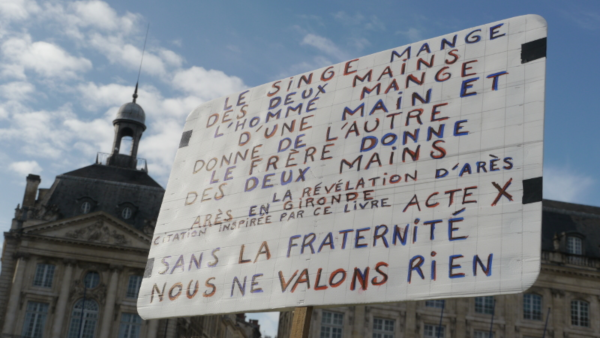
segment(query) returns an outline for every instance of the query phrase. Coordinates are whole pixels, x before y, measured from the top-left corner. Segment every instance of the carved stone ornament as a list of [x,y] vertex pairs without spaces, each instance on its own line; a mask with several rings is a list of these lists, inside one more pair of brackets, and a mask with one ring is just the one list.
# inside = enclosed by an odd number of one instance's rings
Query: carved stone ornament
[[154,233],[154,227],[147,224],[145,224],[142,230],[144,234],[149,235],[147,236],[152,236]]
[[[105,283],[100,283],[98,286],[92,289],[86,289],[85,291],[86,299],[93,299],[97,301],[101,304],[104,305],[106,299],[107,287]],[[71,285],[69,296],[69,299],[82,298],[84,293],[84,289],[82,280],[74,280]]]
[[111,231],[109,227],[100,221],[99,221],[94,224],[73,231],[65,233],[65,237],[70,238],[88,241],[98,243],[120,245],[126,245],[130,242],[121,234],[114,230]]
[[556,298],[563,298],[565,294],[565,292],[563,290],[551,288],[550,290],[552,295]]

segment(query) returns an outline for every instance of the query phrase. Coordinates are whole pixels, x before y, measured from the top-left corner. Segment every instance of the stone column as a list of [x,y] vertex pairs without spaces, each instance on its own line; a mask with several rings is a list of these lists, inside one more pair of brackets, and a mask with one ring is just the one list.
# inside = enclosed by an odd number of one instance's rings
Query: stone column
[[147,338],[156,338],[158,329],[159,320],[153,319],[155,320],[150,320],[148,323]]
[[168,327],[167,328],[165,338],[176,338],[177,326],[177,318],[169,318],[168,320],[167,318],[167,323]]
[[[566,304],[565,297],[565,292],[561,290],[557,289],[550,289],[552,297],[552,299],[548,302],[552,308],[551,312],[551,316],[549,320],[549,328],[553,330],[554,337],[563,337],[564,333],[564,328],[569,327],[570,323],[570,304]],[[547,303],[542,302],[543,306]]]
[[61,334],[66,312],[68,312],[66,308],[69,296],[69,290],[71,283],[73,268],[75,261],[71,260],[65,260],[65,272],[63,276],[59,295],[54,313],[55,314],[52,328],[52,332],[51,337],[56,338],[61,338]]
[[99,338],[107,338],[109,337],[112,326],[114,309],[118,283],[118,279],[120,271],[120,267],[110,266],[112,271],[108,288],[107,295],[104,312],[102,319],[102,323]]
[[416,311],[416,307],[417,303],[414,301],[407,301],[406,304],[406,312],[405,331],[404,336],[408,338],[412,338],[417,336],[418,334],[417,326],[418,324]]
[[517,330],[520,326],[522,321],[519,316],[522,318],[522,314],[523,302],[522,294],[516,295],[508,295],[504,296],[504,313],[506,325],[505,330],[505,338],[513,338],[517,337]]
[[21,255],[18,260],[17,265],[13,278],[10,297],[8,302],[6,316],[5,315],[4,327],[2,333],[7,335],[13,334],[14,326],[17,318],[17,314],[19,309],[19,300],[21,293],[21,289],[23,286],[23,281],[26,265],[27,256]]
[[365,323],[366,319],[365,312],[365,306],[361,305],[354,306],[354,318],[353,323],[349,323],[352,325],[352,338],[363,338],[365,335]]
[[466,322],[466,315],[468,312],[469,306],[469,302],[473,300],[470,298],[456,298],[454,302],[455,302],[456,306],[456,324],[455,328],[456,336],[458,337],[462,336],[466,336],[467,329]]

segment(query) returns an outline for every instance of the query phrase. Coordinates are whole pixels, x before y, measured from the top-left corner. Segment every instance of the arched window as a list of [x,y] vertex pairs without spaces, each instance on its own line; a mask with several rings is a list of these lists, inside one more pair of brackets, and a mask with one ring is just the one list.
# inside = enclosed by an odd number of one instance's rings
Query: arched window
[[541,310],[542,306],[542,298],[540,295],[528,293],[523,295],[523,313],[524,319],[537,320],[542,320],[542,314]]
[[589,303],[584,301],[579,300],[575,300],[571,302],[571,319],[572,325],[577,326],[589,327]]
[[133,142],[133,138],[130,136],[125,136],[123,137],[122,137],[120,146],[119,150],[119,154],[130,155],[131,155],[132,148]]
[[94,338],[96,329],[99,308],[97,302],[91,299],[80,299],[76,303],[73,308],[68,336],[68,338]]
[[581,238],[580,237],[572,236],[568,236],[567,239],[567,251],[569,254],[582,255],[583,253],[583,242]]
[[134,138],[133,140],[134,132],[129,128],[124,128],[121,133],[121,138],[119,144],[119,154],[130,155],[131,155],[133,148]]

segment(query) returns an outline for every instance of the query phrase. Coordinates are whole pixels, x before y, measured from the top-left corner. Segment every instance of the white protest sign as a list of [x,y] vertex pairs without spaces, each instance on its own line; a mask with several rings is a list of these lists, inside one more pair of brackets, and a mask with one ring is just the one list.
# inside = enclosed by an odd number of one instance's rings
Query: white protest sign
[[205,103],[189,114],[159,215],[138,302],[138,311],[144,319],[224,313],[273,310],[302,306],[323,306],[501,294],[521,292],[534,283],[540,268],[541,200],[547,22],[539,16],[529,15],[504,20],[377,53],[256,87]]

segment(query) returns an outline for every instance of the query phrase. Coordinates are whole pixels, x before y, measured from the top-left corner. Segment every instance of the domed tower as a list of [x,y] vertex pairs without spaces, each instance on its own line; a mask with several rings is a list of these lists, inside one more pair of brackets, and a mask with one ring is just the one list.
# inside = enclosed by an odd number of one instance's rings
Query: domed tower
[[[143,133],[146,129],[145,120],[145,113],[141,106],[136,103],[138,86],[136,85],[135,91],[133,95],[133,101],[125,104],[121,106],[113,122],[115,134],[113,144],[112,151],[108,159],[108,165],[126,168],[136,169],[137,163],[137,155],[139,143]],[[124,149],[123,139],[126,138],[132,143],[130,149]]]

